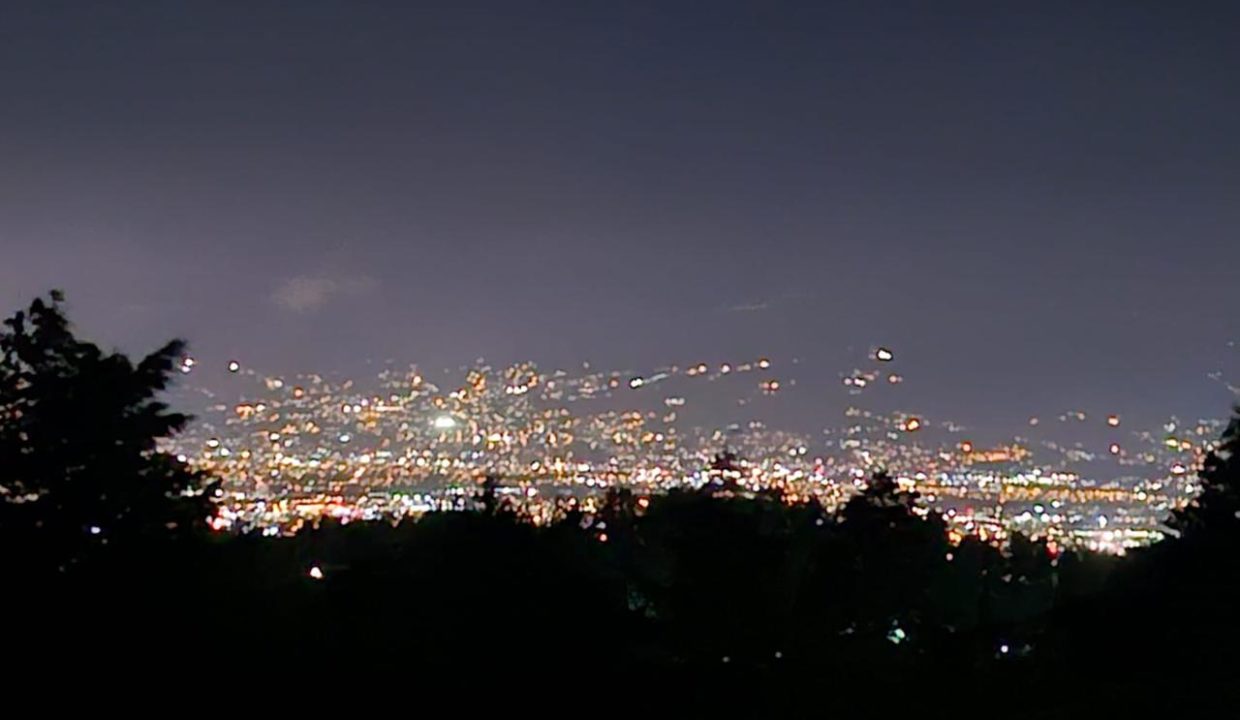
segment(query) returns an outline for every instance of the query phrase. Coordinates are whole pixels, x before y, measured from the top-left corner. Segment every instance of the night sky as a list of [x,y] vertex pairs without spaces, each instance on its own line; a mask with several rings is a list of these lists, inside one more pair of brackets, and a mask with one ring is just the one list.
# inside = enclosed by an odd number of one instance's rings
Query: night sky
[[212,383],[230,357],[273,372],[315,370],[361,376],[387,358],[441,368],[486,358],[629,368],[769,355],[799,378],[798,418],[835,417],[848,401],[838,381],[876,345],[893,347],[907,380],[900,403],[969,422],[1016,428],[1032,414],[1079,408],[1155,418],[1172,412],[1220,417],[1234,398],[1211,371],[1237,383],[1240,330],[1240,3],[1230,2],[472,2],[4,2],[0,2],[0,308],[5,316],[47,288],[63,287],[80,330],[104,344],[139,353],[174,335],[189,338]]

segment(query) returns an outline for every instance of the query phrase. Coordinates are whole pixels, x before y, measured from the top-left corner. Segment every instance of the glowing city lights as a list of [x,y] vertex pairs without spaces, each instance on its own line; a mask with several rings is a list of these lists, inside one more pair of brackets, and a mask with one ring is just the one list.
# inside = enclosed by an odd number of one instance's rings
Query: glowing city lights
[[[815,501],[833,509],[864,488],[875,469],[888,469],[902,489],[919,493],[920,512],[941,511],[951,533],[1000,543],[1013,532],[1054,539],[1057,547],[1083,546],[1113,553],[1158,540],[1167,509],[1190,501],[1198,488],[1190,481],[1209,444],[1198,439],[1220,430],[1206,421],[1189,426],[1183,437],[1159,432],[1139,434],[1121,451],[1118,442],[1105,445],[1129,478],[1110,480],[1065,469],[1078,464],[1087,474],[1096,455],[1080,443],[1022,438],[987,446],[958,435],[963,429],[948,421],[931,425],[917,414],[883,412],[866,404],[854,404],[817,434],[780,429],[764,415],[777,412],[801,387],[794,377],[746,376],[773,367],[769,359],[715,363],[670,364],[644,372],[541,370],[529,362],[496,369],[482,363],[461,369],[461,377],[398,369],[384,370],[376,383],[328,380],[314,375],[279,377],[250,372],[237,379],[239,398],[215,405],[166,448],[189,467],[219,476],[218,514],[207,521],[214,530],[286,534],[326,516],[340,521],[403,517],[473,506],[477,477],[494,474],[505,487],[504,498],[541,524],[574,507],[588,514],[610,487],[627,487],[641,494],[637,506],[647,508],[650,496],[680,487],[699,487],[712,457],[727,445],[744,460],[733,480],[744,493],[775,487],[785,502]],[[904,390],[871,369],[858,368],[842,375],[845,393],[896,397]],[[746,419],[724,427],[701,425],[701,410],[719,406],[731,399]],[[626,385],[631,389],[660,387],[664,392],[616,393]],[[1075,424],[1085,411],[1071,409],[1060,417]],[[902,440],[916,432],[917,442]]]

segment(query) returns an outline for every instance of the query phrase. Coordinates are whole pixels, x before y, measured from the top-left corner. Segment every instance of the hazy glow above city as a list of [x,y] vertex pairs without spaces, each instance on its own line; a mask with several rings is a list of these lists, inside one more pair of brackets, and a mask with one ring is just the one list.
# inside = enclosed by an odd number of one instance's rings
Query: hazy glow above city
[[799,389],[780,411],[806,431],[846,409],[837,374],[858,366],[871,346],[897,348],[908,381],[902,406],[1011,436],[1028,418],[1083,408],[1153,426],[1169,415],[1224,417],[1239,373],[1232,298],[1239,146],[1231,126],[1240,98],[1228,69],[1240,65],[1230,28],[1236,7],[1215,7],[1212,21],[1169,5],[1128,12],[1120,25],[1102,4],[944,13],[931,5],[892,9],[865,4],[716,2],[707,18],[691,4],[650,5],[390,4],[303,12],[273,7],[154,9],[131,3],[66,6],[11,1],[0,16],[0,82],[7,110],[0,118],[0,306],[13,309],[53,287],[63,288],[81,331],[132,353],[182,335],[203,362],[202,384],[223,391],[223,364],[233,357],[270,372],[370,378],[387,362],[453,369],[482,356],[498,366],[532,360],[544,367],[645,368],[770,354]]

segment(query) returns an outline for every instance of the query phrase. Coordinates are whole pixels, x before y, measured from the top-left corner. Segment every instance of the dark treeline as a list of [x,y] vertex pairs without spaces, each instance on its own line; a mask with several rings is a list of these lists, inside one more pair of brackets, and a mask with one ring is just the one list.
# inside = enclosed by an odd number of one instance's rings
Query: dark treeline
[[1068,552],[1054,556],[1043,543],[1017,536],[1002,550],[972,538],[952,546],[938,514],[920,512],[915,497],[881,474],[840,510],[735,491],[723,484],[641,500],[625,490],[611,490],[596,514],[568,510],[551,526],[536,526],[498,499],[494,481],[480,485],[476,511],[434,514],[401,523],[325,523],[286,539],[208,533],[212,479],[195,474],[156,447],[188,421],[158,401],[184,350],[176,341],[136,363],[75,338],[55,294],[9,319],[0,333],[0,551],[6,646],[10,659],[64,673],[142,668],[210,671],[214,677],[313,684],[335,678],[393,678],[433,694],[443,680],[473,686],[479,695],[527,699],[572,694],[604,709],[679,703],[735,715],[885,715],[898,710],[1033,717],[1191,707],[1234,699],[1240,598],[1239,420],[1234,420],[1201,474],[1202,496],[1168,521],[1180,536],[1121,558]]

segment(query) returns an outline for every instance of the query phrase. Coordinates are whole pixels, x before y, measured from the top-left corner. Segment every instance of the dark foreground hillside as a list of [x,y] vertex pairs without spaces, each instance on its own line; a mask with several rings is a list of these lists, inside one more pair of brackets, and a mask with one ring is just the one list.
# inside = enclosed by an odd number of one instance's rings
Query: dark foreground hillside
[[13,681],[70,685],[87,681],[148,682],[156,688],[177,677],[210,678],[216,695],[278,697],[285,693],[399,692],[434,698],[454,687],[459,701],[535,705],[544,714],[687,711],[691,714],[887,716],[896,712],[1013,717],[1115,716],[1222,706],[1237,699],[1240,581],[1239,421],[1234,421],[1202,473],[1203,495],[1170,520],[1180,537],[1122,558],[1070,553],[1053,556],[1044,544],[1016,536],[1003,550],[971,538],[953,547],[937,514],[917,514],[917,499],[881,474],[839,511],[718,485],[642,500],[614,489],[596,514],[567,511],[550,526],[537,526],[497,501],[494,483],[481,484],[476,511],[428,515],[417,522],[325,524],[287,539],[207,533],[211,483],[156,450],[156,442],[186,422],[158,402],[181,348],[176,342],[135,364],[74,338],[54,297],[9,320],[0,336],[0,554],[5,650]]

